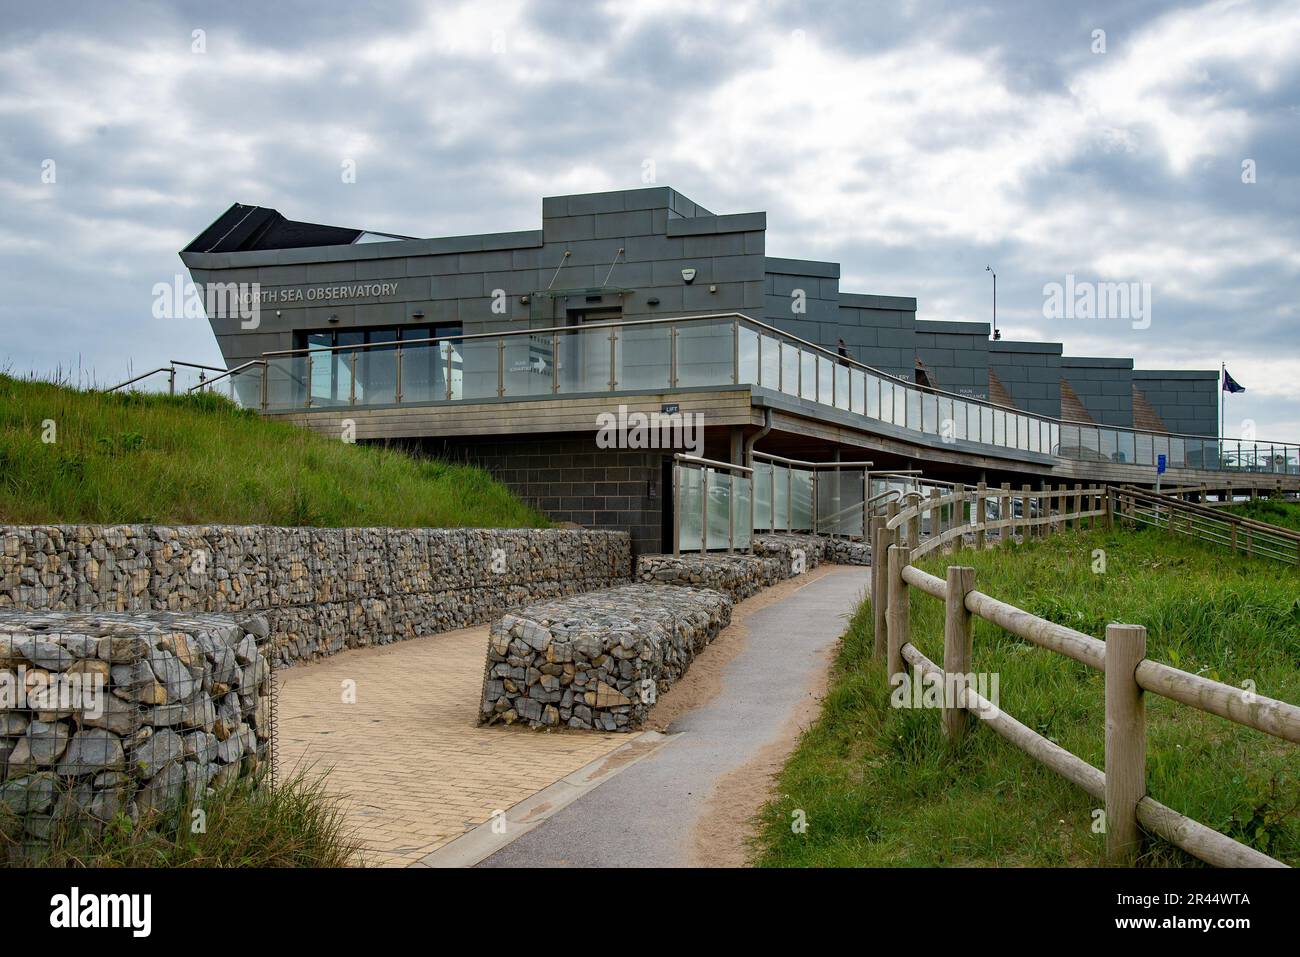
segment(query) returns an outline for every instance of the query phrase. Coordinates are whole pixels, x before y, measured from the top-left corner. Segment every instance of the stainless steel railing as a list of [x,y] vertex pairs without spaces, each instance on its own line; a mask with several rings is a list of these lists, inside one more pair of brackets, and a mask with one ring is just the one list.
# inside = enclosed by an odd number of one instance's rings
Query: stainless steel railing
[[1012,451],[1022,456],[1154,466],[1162,454],[1169,468],[1201,468],[1218,471],[1300,474],[1300,444],[1199,436],[1086,424],[1030,414],[984,400],[919,386],[823,348],[740,313],[716,314],[438,337],[395,343],[310,348],[265,353],[262,388],[246,390],[268,411],[449,402],[474,402],[594,393],[629,393],[733,384],[765,389],[885,427],[940,443],[966,443]]

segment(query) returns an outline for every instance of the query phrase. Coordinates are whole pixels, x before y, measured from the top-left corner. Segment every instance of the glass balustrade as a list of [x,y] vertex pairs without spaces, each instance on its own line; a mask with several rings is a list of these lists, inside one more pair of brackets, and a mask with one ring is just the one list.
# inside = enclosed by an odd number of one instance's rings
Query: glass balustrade
[[642,325],[617,329],[616,377],[618,389],[625,391],[661,390],[671,387],[672,364],[673,330],[669,324]]
[[676,461],[675,465],[677,489],[676,532],[676,546],[681,551],[697,551],[746,550],[750,548],[754,527],[759,521],[750,511],[755,484],[748,474],[735,474],[725,469]]
[[[229,394],[242,405],[275,411],[546,396],[609,392],[635,392],[741,383],[775,391],[946,441],[972,442],[1032,454],[1151,467],[1165,454],[1167,467],[1300,474],[1300,446],[1148,433],[1109,426],[1059,422],[952,396],[885,377],[745,319],[704,317],[678,320],[446,339],[434,342],[306,351],[266,357],[265,364],[230,377]],[[771,474],[768,507],[773,507],[781,483]],[[785,524],[794,525],[787,507]]]
[[676,323],[677,375],[677,387],[720,385],[732,383],[735,364],[735,347],[734,324],[731,319]]

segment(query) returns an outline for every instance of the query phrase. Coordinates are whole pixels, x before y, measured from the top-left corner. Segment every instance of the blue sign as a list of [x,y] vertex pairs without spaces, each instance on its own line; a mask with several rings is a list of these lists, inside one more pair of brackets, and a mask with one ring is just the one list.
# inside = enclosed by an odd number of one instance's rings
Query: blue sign
[[1165,473],[1167,464],[1167,458],[1165,454],[1159,454],[1157,457],[1157,473],[1161,474]]

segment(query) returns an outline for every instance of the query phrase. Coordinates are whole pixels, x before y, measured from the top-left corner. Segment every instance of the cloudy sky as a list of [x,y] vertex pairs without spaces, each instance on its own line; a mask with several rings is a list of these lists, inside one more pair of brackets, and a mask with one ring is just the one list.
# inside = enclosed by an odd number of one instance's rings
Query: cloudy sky
[[[988,320],[991,262],[999,275],[999,320],[1006,337],[1062,340],[1069,355],[1134,355],[1140,368],[1217,368],[1222,360],[1249,392],[1229,400],[1228,433],[1254,418],[1261,438],[1300,439],[1300,3],[833,3],[680,0],[595,3],[531,2],[18,3],[6,2],[0,33],[0,367],[19,373],[82,368],[103,383],[175,358],[220,363],[205,321],[151,318],[152,286],[181,272],[177,251],[233,201],[275,207],[291,218],[419,236],[538,228],[541,196],[641,186],[645,171],[717,213],[768,210],[768,254],[839,261],[848,291],[917,296],[921,318]],[[1044,317],[1044,284],[1081,281],[1149,283],[1151,322]],[[356,183],[343,183],[343,161],[355,162]]]

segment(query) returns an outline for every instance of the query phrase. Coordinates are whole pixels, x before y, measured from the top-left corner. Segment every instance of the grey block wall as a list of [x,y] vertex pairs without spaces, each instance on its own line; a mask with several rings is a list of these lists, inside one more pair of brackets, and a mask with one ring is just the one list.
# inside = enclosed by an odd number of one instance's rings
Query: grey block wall
[[842,335],[855,357],[869,365],[909,381],[914,379],[916,347],[916,298],[845,293],[841,293],[837,337]]
[[1054,417],[1060,416],[1060,365],[1063,348],[1060,343],[1011,340],[989,341],[988,348],[989,367],[998,375],[1018,408],[1026,412]]
[[1171,432],[1208,436],[1216,436],[1218,432],[1219,373],[1214,370],[1132,370],[1132,383],[1144,394]]
[[1060,364],[1062,377],[1068,381],[1093,419],[1099,424],[1129,427],[1133,425],[1132,392],[1133,359],[1120,358],[1086,357],[1061,357]]
[[543,436],[523,439],[500,438],[431,440],[425,444],[426,451],[443,458],[469,462],[483,467],[525,501],[558,522],[571,522],[584,527],[629,532],[635,554],[657,553],[672,547],[662,539],[662,517],[665,490],[661,487],[664,452],[657,450],[623,450],[595,448],[590,436]]
[[[195,282],[258,282],[276,301],[262,305],[259,327],[245,330],[236,316],[209,318],[228,367],[270,351],[294,348],[294,331],[460,323],[467,334],[566,324],[580,313],[620,309],[623,319],[736,311],[760,316],[765,304],[765,212],[716,216],[667,187],[544,198],[541,230],[359,245],[213,254],[182,253]],[[321,287],[373,282],[392,284],[392,292],[326,300],[308,298]],[[682,280],[683,268],[696,270],[692,284]]]
[[915,354],[932,375],[940,389],[969,397],[983,399],[988,399],[989,339],[990,326],[986,323],[917,320],[915,324]]

